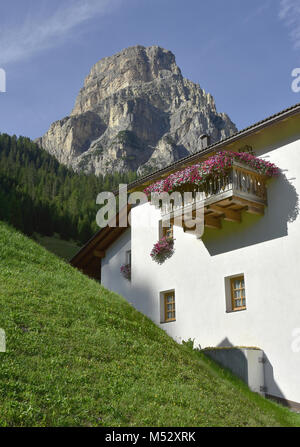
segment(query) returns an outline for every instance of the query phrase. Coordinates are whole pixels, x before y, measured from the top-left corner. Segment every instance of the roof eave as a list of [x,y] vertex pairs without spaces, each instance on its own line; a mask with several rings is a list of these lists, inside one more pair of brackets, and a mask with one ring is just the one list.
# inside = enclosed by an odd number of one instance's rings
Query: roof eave
[[[162,176],[184,166],[197,161],[202,157],[210,153],[221,149],[226,146],[261,130],[287,118],[300,113],[300,103],[297,104],[274,115],[256,123],[244,129],[225,139],[211,145],[206,148],[179,160],[159,170],[149,174],[129,184],[126,190],[130,191],[150,182],[158,179]],[[119,190],[114,190],[115,195],[119,195]]]

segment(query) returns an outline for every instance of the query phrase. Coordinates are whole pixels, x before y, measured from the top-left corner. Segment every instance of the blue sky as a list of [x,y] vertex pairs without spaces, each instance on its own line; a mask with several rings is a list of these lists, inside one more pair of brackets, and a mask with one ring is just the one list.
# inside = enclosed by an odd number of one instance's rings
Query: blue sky
[[227,113],[240,129],[281,110],[300,101],[300,93],[294,93],[291,88],[293,68],[300,67],[300,0],[195,0],[11,0],[1,2],[0,31],[0,67],[7,71],[7,93],[0,93],[0,131],[35,138],[43,134],[53,121],[63,118],[71,112],[76,97],[91,66],[103,57],[111,55],[131,45],[159,45],[173,52],[184,76],[197,83],[215,98],[218,111]]

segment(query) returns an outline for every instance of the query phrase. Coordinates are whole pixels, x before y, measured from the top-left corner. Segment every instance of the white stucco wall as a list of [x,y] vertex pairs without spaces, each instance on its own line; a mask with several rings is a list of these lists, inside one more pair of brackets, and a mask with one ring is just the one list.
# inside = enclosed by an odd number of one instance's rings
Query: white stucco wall
[[126,252],[131,249],[131,228],[129,227],[115,242],[111,247],[107,250],[105,258],[102,259],[101,264],[101,283],[107,288],[113,291],[122,295],[127,299],[130,297],[132,289],[132,283],[123,277],[120,271],[121,266],[126,263]]
[[[174,227],[175,254],[161,266],[150,259],[150,252],[159,235],[160,211],[147,204],[132,209],[131,249],[132,253],[132,278],[131,283],[122,278],[119,272],[120,266],[125,260],[125,251],[130,249],[130,229],[110,247],[102,264],[102,285],[123,295],[139,310],[143,312],[178,341],[195,339],[195,346],[253,346],[261,348],[265,353],[267,360],[265,367],[267,393],[300,403],[300,352],[292,352],[293,330],[300,327],[300,218],[298,214],[298,194],[300,190],[300,140],[294,140],[282,145],[264,148],[258,153],[279,166],[283,171],[280,177],[269,182],[268,189],[268,206],[263,217],[243,213],[242,224],[223,221],[221,230],[206,230],[202,239],[198,240],[193,235],[185,234],[181,228]],[[226,313],[225,278],[237,274],[244,274],[245,280],[247,310]],[[175,289],[176,307],[176,322],[160,323],[160,292]]]

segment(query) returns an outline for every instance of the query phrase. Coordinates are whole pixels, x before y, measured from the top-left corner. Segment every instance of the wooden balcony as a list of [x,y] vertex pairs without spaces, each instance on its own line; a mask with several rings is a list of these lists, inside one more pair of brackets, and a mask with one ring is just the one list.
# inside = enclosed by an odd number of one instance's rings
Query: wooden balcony
[[245,211],[252,214],[264,215],[264,208],[267,204],[266,178],[248,166],[234,161],[233,166],[226,177],[220,177],[209,181],[199,190],[195,189],[193,192],[193,198],[191,202],[180,205],[175,205],[172,203],[165,205],[161,208],[162,220],[169,220],[174,222],[174,218],[181,215],[185,212],[190,212],[194,219],[197,202],[201,202],[204,208],[204,221],[205,227],[211,228],[220,229],[222,225],[222,219],[234,222],[241,222],[241,212]]

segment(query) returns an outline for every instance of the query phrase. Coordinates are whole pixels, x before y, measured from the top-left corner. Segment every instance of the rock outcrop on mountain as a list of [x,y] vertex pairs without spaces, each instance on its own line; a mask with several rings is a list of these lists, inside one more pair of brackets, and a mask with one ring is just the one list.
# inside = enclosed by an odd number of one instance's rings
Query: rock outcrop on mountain
[[72,167],[77,171],[99,174],[137,170],[140,175],[163,167],[183,157],[201,149],[201,135],[208,134],[212,142],[224,139],[237,131],[236,127],[225,113],[217,113],[213,97],[199,86],[183,77],[172,52],[156,46],[147,47],[135,46],[126,49],[112,56],[101,59],[91,70],[76,100],[75,106],[70,116],[53,123],[47,133],[37,140],[38,144],[54,156],[62,163]]

